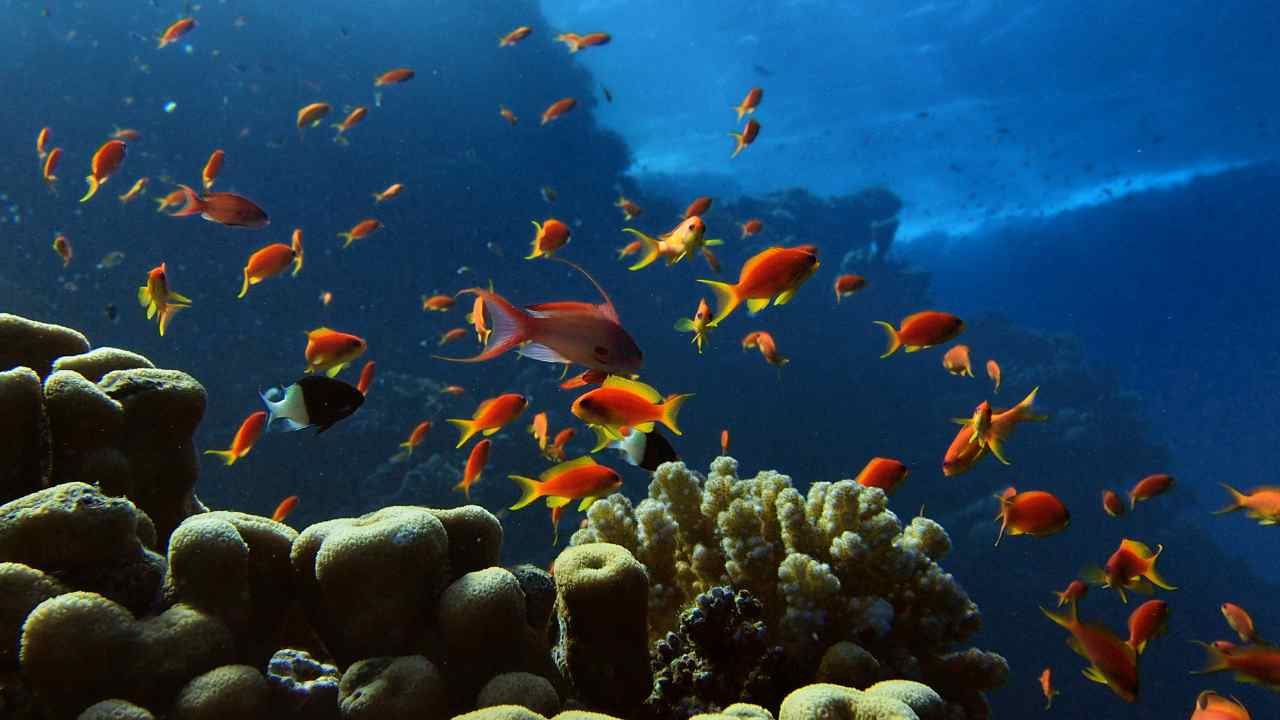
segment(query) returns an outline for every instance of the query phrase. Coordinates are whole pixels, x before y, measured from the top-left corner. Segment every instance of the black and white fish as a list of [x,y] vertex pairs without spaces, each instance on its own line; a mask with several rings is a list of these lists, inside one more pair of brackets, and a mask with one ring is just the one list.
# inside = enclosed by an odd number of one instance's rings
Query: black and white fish
[[342,381],[323,376],[307,376],[286,388],[271,388],[260,394],[269,414],[267,424],[268,430],[295,431],[313,427],[318,427],[317,434],[321,433],[352,414],[364,403],[364,396],[356,387]]
[[629,464],[640,467],[651,472],[656,471],[657,467],[665,462],[679,461],[679,457],[669,441],[656,429],[648,433],[633,430],[622,439],[609,442],[608,447],[617,450]]

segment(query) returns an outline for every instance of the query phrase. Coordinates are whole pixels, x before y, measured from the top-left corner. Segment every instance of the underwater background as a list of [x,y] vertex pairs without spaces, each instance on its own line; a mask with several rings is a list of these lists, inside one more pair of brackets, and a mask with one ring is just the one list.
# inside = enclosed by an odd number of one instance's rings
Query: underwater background
[[[977,644],[1009,658],[1009,685],[989,695],[995,717],[1030,717],[1044,708],[1037,676],[1048,665],[1062,694],[1050,712],[1067,717],[1182,718],[1201,689],[1236,696],[1260,718],[1277,715],[1276,693],[1222,674],[1192,677],[1205,653],[1190,642],[1230,636],[1217,607],[1226,600],[1248,607],[1263,636],[1279,634],[1277,531],[1237,515],[1211,516],[1229,500],[1218,482],[1248,489],[1274,482],[1280,354],[1278,106],[1274,85],[1280,6],[1256,2],[1113,3],[989,2],[311,2],[1,2],[0,91],[9,104],[0,121],[0,311],[80,329],[97,344],[128,348],[197,377],[211,397],[196,439],[201,449],[226,447],[243,417],[261,407],[257,392],[301,377],[306,331],[323,325],[363,336],[370,358],[379,370],[367,404],[328,433],[270,434],[232,468],[203,455],[199,494],[207,505],[268,515],[283,496],[299,495],[295,527],[402,503],[454,507],[465,455],[445,421],[502,392],[525,392],[556,429],[574,424],[556,366],[508,356],[473,366],[433,360],[441,332],[464,325],[462,305],[445,314],[422,312],[421,297],[490,282],[515,304],[596,297],[592,287],[563,264],[526,261],[534,220],[561,218],[573,231],[560,255],[584,266],[607,289],[646,356],[644,380],[666,392],[691,392],[674,448],[695,469],[718,455],[723,427],[744,470],[778,468],[799,485],[855,476],[871,456],[897,457],[912,470],[890,504],[904,521],[923,509],[949,531],[954,547],[946,565],[984,613]],[[1142,699],[1131,706],[1077,673],[1085,665],[1038,610],[1087,564],[1101,564],[1123,536],[1165,546],[1160,569],[1172,581],[1170,630],[1142,655]],[[696,195],[715,198],[705,218],[728,280],[750,256],[771,245],[817,244],[822,268],[792,302],[714,330],[702,355],[671,324],[692,314],[711,274],[701,258],[630,273],[618,256],[625,226],[666,232]],[[548,466],[523,431],[528,415],[496,438],[488,469],[470,497],[503,519],[505,563],[548,564],[558,553],[543,509],[505,510],[519,495],[504,474],[535,474]],[[960,417],[991,393],[980,363],[998,357],[1005,374],[997,400],[1011,405],[1035,386],[1050,421],[1026,426],[1008,446],[1011,467],[989,461],[958,477],[943,477],[940,462]],[[243,230],[153,212],[166,176],[193,185],[213,149],[227,151],[218,189],[247,193],[272,215],[267,229]],[[940,367],[941,348],[880,360],[884,333],[874,326],[931,307],[962,316],[978,379],[950,376]],[[1071,527],[1051,537],[995,539],[993,496],[1008,486],[1051,489],[1073,510]],[[303,227],[308,259],[300,276],[266,281],[236,300],[246,255]],[[90,204],[75,203],[94,148],[117,126],[140,131],[123,169]],[[134,297],[148,270],[161,262],[191,305],[160,338]],[[1177,489],[1116,520],[1102,513],[1100,493],[1159,471],[1176,476]],[[317,100],[371,110],[340,146],[326,127],[297,131],[296,109]],[[751,86],[764,87],[759,140],[732,160],[733,108]],[[44,125],[64,149],[57,195],[43,184],[31,144]],[[742,334],[768,329],[790,362],[779,370],[738,348]],[[569,55],[549,28],[606,28],[609,45]],[[1094,588],[1087,614],[1121,630],[1129,610]],[[162,53],[154,48],[157,31],[193,11],[201,26]],[[631,498],[644,498],[648,475],[607,453]],[[830,284],[842,271],[865,275],[868,288],[836,305]],[[372,216],[386,227],[344,251],[335,235]],[[390,459],[422,419],[436,425],[407,462]],[[417,69],[413,82],[375,90],[369,80],[398,65]],[[561,96],[579,100],[574,111],[541,128],[536,116]],[[515,51],[497,51],[495,39],[520,24],[537,28]],[[114,198],[143,174],[153,178],[147,198],[123,205]],[[67,268],[48,245],[61,232],[76,248]],[[374,208],[370,193],[404,182],[405,194]],[[629,223],[613,204],[621,193],[645,210]],[[560,528],[560,549],[583,516],[569,511]],[[761,233],[740,239],[739,223],[761,218]],[[442,354],[471,355],[470,336]],[[574,448],[587,451],[591,434],[580,425]],[[497,115],[502,104],[520,117],[514,126]]]

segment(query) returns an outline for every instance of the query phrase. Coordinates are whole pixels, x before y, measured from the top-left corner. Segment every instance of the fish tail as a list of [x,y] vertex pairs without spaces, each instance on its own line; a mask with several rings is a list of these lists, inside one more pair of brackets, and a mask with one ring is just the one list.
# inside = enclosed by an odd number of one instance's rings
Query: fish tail
[[630,228],[624,228],[622,232],[627,232],[633,235],[642,243],[642,247],[644,251],[641,257],[632,265],[628,269],[632,271],[638,270],[643,268],[654,262],[659,256],[660,252],[660,248],[657,240],[640,231]]
[[1075,602],[1072,600],[1069,610],[1069,614],[1057,613],[1040,607],[1041,612],[1048,618],[1060,626],[1069,629],[1077,622],[1077,610]]
[[100,187],[100,182],[92,175],[90,175],[85,178],[89,186],[84,196],[78,202],[84,203],[94,196]]
[[248,267],[246,267],[243,272],[243,281],[242,288],[237,297],[239,299],[243,299],[246,295],[250,284],[250,280]]
[[449,419],[446,421],[460,428],[461,436],[455,448],[460,448],[472,437],[478,432],[473,421],[469,419]]
[[179,209],[170,213],[170,217],[184,217],[194,215],[201,213],[203,209],[203,205],[199,197],[195,191],[188,186],[180,184],[179,187],[183,193],[184,197],[184,205]]
[[478,355],[467,358],[458,358],[439,356],[432,356],[440,359],[458,362],[481,362],[494,358],[531,339],[531,317],[524,311],[510,304],[507,300],[496,293],[479,288],[470,288],[460,292],[478,295],[490,310],[493,323],[490,333],[489,346]]
[[708,327],[715,327],[732,313],[741,302],[735,285],[717,281],[704,279],[699,279],[698,282],[708,285],[712,290],[716,300],[717,307],[716,314],[712,321],[708,323]]
[[677,435],[683,435],[677,424],[677,416],[684,402],[694,396],[691,394],[679,394],[669,396],[662,405],[662,412],[660,420],[666,426]]
[[1032,410],[1039,388],[1037,386],[1015,407],[1018,419],[1022,421],[1045,421],[1048,419],[1046,415],[1035,414]]
[[517,510],[527,506],[535,501],[542,496],[541,486],[540,482],[528,477],[516,475],[511,475],[508,477],[520,485],[522,492],[521,498],[513,505],[508,509],[513,510]]
[[457,483],[453,488],[453,490],[458,491],[462,491],[468,503],[470,502],[469,491],[469,485],[465,479]]
[[1212,645],[1198,641],[1191,641],[1205,648],[1206,652],[1206,657],[1205,664],[1199,671],[1192,671],[1192,674],[1206,674],[1225,670],[1229,667],[1226,656],[1217,648]]
[[176,313],[182,310],[187,309],[188,305],[182,305],[166,304],[164,308],[159,312],[159,334],[163,337],[169,322]]
[[674,329],[680,332],[695,332],[696,329],[692,320],[688,318],[679,318],[674,325]]
[[380,204],[383,200],[383,194],[379,192],[371,193],[374,199],[376,204]]
[[743,142],[743,134],[735,132],[727,133],[736,140],[736,147],[731,155],[731,159],[736,158],[738,155],[746,146]]
[[1244,507],[1247,496],[1231,486],[1224,483],[1218,483],[1230,493],[1232,504],[1225,507],[1214,512],[1214,514],[1223,514],[1235,511]]
[[1161,576],[1156,567],[1156,561],[1163,550],[1163,546],[1157,546],[1157,552],[1152,558],[1150,567],[1144,575],[1148,581],[1164,590],[1177,590],[1176,586],[1173,586]]
[[404,441],[398,445],[405,450],[405,455],[411,455],[413,451],[414,447],[410,441]]
[[203,454],[209,454],[218,456],[227,467],[235,463],[238,457],[232,450],[206,450]]
[[891,356],[902,346],[902,342],[897,330],[892,324],[884,321],[875,321],[875,324],[881,326],[886,332],[888,336],[888,344],[885,353],[880,356],[882,359]]
[[337,237],[345,239],[342,247],[344,249],[350,245],[354,240],[354,238],[351,232],[340,232],[342,233],[337,233]]

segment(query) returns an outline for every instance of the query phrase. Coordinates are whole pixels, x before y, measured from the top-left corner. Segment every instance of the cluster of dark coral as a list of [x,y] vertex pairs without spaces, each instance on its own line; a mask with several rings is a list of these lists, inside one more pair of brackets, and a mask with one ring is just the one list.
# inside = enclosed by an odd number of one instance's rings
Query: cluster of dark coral
[[715,713],[734,703],[745,702],[771,707],[777,705],[785,690],[776,679],[785,655],[781,646],[771,645],[762,604],[747,591],[720,586],[699,594],[693,604],[680,615],[678,631],[670,632],[656,643],[652,658],[654,686],[646,705],[651,717],[683,720],[699,713]]

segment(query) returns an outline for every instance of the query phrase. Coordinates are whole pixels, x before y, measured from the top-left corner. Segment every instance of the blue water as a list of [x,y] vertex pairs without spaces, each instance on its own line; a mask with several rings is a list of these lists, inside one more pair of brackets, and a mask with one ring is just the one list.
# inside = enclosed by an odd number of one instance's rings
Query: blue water
[[[534,219],[562,218],[574,231],[564,255],[598,277],[646,354],[645,380],[665,392],[693,392],[675,447],[693,466],[706,467],[726,426],[745,471],[775,467],[806,483],[852,476],[873,455],[897,456],[913,469],[891,504],[905,518],[922,506],[948,528],[956,547],[946,564],[982,607],[987,624],[975,643],[1009,657],[1011,683],[990,697],[997,717],[1027,717],[1043,708],[1035,678],[1050,665],[1062,692],[1052,712],[1064,717],[1183,718],[1202,688],[1237,696],[1260,718],[1277,714],[1276,694],[1220,675],[1190,678],[1202,652],[1188,641],[1229,637],[1216,605],[1227,600],[1249,607],[1263,635],[1278,635],[1276,532],[1239,516],[1209,516],[1226,499],[1216,482],[1251,487],[1273,482],[1280,357],[1275,237],[1280,179],[1274,73],[1280,10],[1262,3],[791,2],[675,3],[557,0],[535,2],[203,3],[196,31],[160,52],[153,38],[184,11],[180,3],[5,2],[0,89],[9,103],[0,124],[0,310],[79,328],[96,344],[129,348],[196,376],[211,393],[199,445],[225,448],[241,419],[258,407],[257,390],[299,377],[306,331],[322,324],[366,337],[380,376],[359,414],[324,435],[271,435],[233,469],[206,458],[197,492],[208,505],[268,514],[282,496],[300,495],[295,527],[396,502],[449,506],[464,457],[443,418],[467,416],[478,401],[505,391],[528,392],[556,430],[574,422],[555,367],[509,357],[472,367],[433,361],[438,334],[463,323],[462,312],[422,313],[419,297],[492,282],[513,303],[595,298],[590,284],[560,264],[525,262]],[[1129,706],[1076,673],[1083,665],[1038,610],[1087,563],[1101,563],[1123,536],[1166,545],[1161,568],[1174,583],[1171,629],[1142,656],[1142,700]],[[768,244],[816,243],[823,267],[790,305],[728,320],[701,357],[671,323],[692,313],[709,272],[701,260],[629,274],[616,258],[623,218],[612,204],[620,191],[644,207],[638,228],[666,231],[696,194],[717,199],[706,219],[728,276]],[[987,382],[946,376],[937,349],[881,361],[882,333],[871,323],[931,307],[963,315],[976,367],[992,355],[1005,367],[1004,401],[1039,385],[1050,423],[1021,429],[1010,446],[1010,469],[988,461],[958,478],[943,478],[939,465],[958,416],[989,395]],[[194,183],[213,148],[227,151],[217,189],[246,193],[271,213],[270,227],[251,232],[155,214],[152,200],[176,182]],[[1011,538],[994,549],[993,494],[1010,484],[1054,490],[1072,508],[1073,526],[1050,539]],[[497,437],[487,473],[471,497],[496,513],[517,498],[506,473],[533,474],[546,466],[519,427]],[[246,255],[302,227],[308,258],[300,278],[271,278],[236,301]],[[194,300],[162,339],[133,299],[149,268],[167,261],[173,288]],[[92,152],[116,125],[141,131],[123,168],[90,203],[76,204]],[[1161,470],[1178,476],[1178,489],[1119,521],[1102,515],[1098,493]],[[502,514],[509,561],[548,562],[555,554],[543,509]],[[298,133],[293,113],[314,100],[372,109],[341,147],[326,125]],[[759,141],[730,162],[734,106],[752,85],[765,87]],[[901,199],[901,230],[884,257],[869,252],[870,224],[882,216],[867,188],[884,188]],[[42,125],[64,150],[57,196],[40,182],[33,145]],[[742,334],[769,329],[791,362],[780,372],[737,347]],[[611,31],[612,44],[571,56],[550,38],[562,29]],[[410,463],[387,462],[420,419],[438,424]],[[836,307],[830,282],[841,271],[866,274],[870,288]],[[1120,629],[1129,610],[1096,589],[1087,612]],[[375,216],[386,228],[344,251],[334,234]],[[417,78],[374,97],[373,77],[394,66],[416,67]],[[537,126],[543,108],[569,95],[578,108],[546,128]],[[148,197],[123,206],[114,198],[143,174],[153,179]],[[77,255],[67,270],[48,246],[57,231],[69,236]],[[516,48],[496,49],[496,38],[522,23],[536,31]],[[395,181],[407,185],[403,196],[375,208],[368,196]],[[643,497],[646,474],[620,464],[629,496]],[[741,242],[736,225],[752,216],[765,220],[763,234]],[[103,255],[124,251],[119,267],[96,269]],[[521,117],[513,128],[496,114],[501,103]],[[443,398],[438,385],[457,383],[468,393]]]

